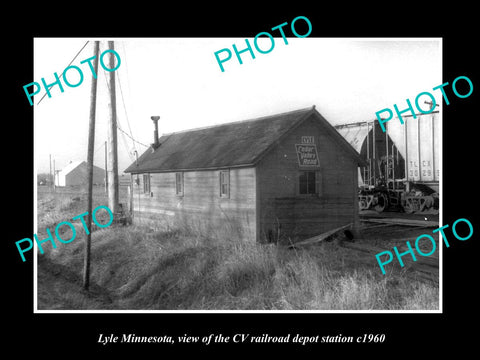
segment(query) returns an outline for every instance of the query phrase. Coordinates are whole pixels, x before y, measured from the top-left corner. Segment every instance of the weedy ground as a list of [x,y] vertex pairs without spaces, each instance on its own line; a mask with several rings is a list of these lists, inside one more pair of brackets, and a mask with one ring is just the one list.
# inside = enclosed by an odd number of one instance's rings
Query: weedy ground
[[[92,235],[90,291],[82,289],[83,259],[84,255],[83,230],[77,231],[77,238],[69,244],[58,244],[57,249],[45,248],[45,254],[38,254],[38,309],[93,310],[347,310],[437,310],[439,305],[438,269],[413,261],[402,268],[397,265],[386,266],[387,274],[382,275],[374,254],[380,248],[391,250],[393,245],[406,244],[401,239],[427,231],[421,228],[410,233],[404,228],[381,227],[363,232],[352,248],[346,239],[340,238],[303,249],[288,249],[283,246],[257,244],[243,240],[229,231],[204,233],[194,226],[187,225],[166,231],[153,231],[147,226],[132,225],[124,226],[119,224],[94,231]],[[38,237],[46,227],[53,228],[61,221],[67,221],[85,211],[86,197],[82,195],[38,193]],[[96,196],[93,207],[105,204],[105,196]],[[66,233],[64,238],[68,239],[71,234]]]

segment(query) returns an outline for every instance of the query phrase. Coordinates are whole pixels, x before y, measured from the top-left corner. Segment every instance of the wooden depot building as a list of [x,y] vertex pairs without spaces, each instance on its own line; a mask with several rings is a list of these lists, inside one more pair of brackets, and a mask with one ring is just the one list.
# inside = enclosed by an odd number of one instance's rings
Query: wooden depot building
[[150,221],[160,228],[177,224],[183,221],[196,222],[208,230],[227,225],[235,225],[246,239],[266,242],[288,237],[293,241],[320,234],[347,224],[358,225],[357,187],[358,175],[358,165],[365,165],[357,152],[314,107],[250,120],[167,134],[158,138],[158,117],[152,117],[155,124],[154,144],[124,171],[131,174],[132,189],[131,196],[131,210],[134,222]]

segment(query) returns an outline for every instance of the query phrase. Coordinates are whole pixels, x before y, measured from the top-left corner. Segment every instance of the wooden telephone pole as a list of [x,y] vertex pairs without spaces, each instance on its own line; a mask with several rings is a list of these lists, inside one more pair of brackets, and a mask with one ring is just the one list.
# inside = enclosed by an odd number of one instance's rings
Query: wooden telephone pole
[[108,165],[107,158],[108,160],[107,153],[107,141],[105,141],[104,144],[104,156],[105,162],[104,160],[105,172],[105,192],[107,195],[108,197]]
[[[109,144],[108,149],[109,154],[108,159],[108,206],[115,216],[119,211],[119,204],[118,169],[117,138],[116,100],[115,83],[115,72],[111,71],[109,74],[109,79],[110,101],[109,106],[110,110],[110,114],[108,130],[108,140]],[[111,69],[115,68],[115,57],[113,53],[109,53],[109,68]],[[114,50],[114,41],[108,41],[108,46],[110,50]]]
[[54,193],[56,189],[56,172],[55,163],[55,159],[53,159],[53,189]]
[[[92,214],[93,167],[95,130],[96,99],[99,53],[99,41],[95,41],[94,50],[94,70],[97,76],[92,78],[90,112],[89,132],[88,145],[88,163],[87,167],[88,177],[88,200],[87,205],[88,209],[87,224],[88,233],[86,238],[84,263],[83,286],[86,291],[89,287],[90,269],[91,232]],[[112,70],[109,75],[110,111],[110,116],[108,130],[109,153],[108,160],[108,170],[106,179],[108,192],[108,206],[114,215],[119,212],[118,180],[117,132],[116,109],[115,82],[115,74]],[[110,69],[115,68],[115,56],[111,52],[109,64]],[[108,41],[109,50],[114,50],[114,45],[113,41]]]
[[49,172],[49,183],[48,185],[53,188],[52,181],[52,166],[51,153],[49,156],[49,167],[50,165]]
[[92,202],[93,180],[93,164],[94,152],[95,130],[96,101],[98,69],[99,53],[99,41],[95,41],[94,46],[94,53],[95,57],[94,62],[94,68],[96,77],[92,77],[90,110],[89,121],[88,151],[87,158],[88,189],[87,209],[88,213],[87,220],[87,230],[88,228],[85,244],[84,264],[83,281],[83,286],[85,290],[89,290],[90,268],[91,231],[92,215]]

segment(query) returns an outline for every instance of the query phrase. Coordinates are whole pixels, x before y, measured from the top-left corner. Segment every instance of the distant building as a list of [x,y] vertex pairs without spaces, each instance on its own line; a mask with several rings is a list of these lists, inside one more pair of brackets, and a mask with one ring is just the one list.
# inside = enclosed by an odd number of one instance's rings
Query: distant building
[[160,139],[155,131],[154,144],[125,170],[132,177],[132,188],[131,197],[133,221],[152,221],[160,226],[170,226],[177,219],[195,220],[209,229],[232,221],[241,227],[246,238],[262,242],[274,241],[281,235],[299,239],[319,234],[344,225],[358,223],[357,166],[365,164],[356,151],[316,109],[314,107],[256,119],[163,135]]
[[[55,186],[68,186],[81,185],[86,184],[88,179],[87,174],[87,165],[86,161],[74,161],[76,162],[71,162],[61,170],[57,172],[55,179]],[[93,165],[93,185],[104,185],[105,177],[105,170]]]

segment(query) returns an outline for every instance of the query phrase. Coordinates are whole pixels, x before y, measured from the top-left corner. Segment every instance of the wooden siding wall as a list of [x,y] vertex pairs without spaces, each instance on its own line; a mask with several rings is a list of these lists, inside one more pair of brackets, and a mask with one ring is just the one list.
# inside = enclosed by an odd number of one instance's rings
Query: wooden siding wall
[[[290,237],[293,241],[303,239],[346,224],[358,222],[357,195],[357,165],[333,139],[318,125],[311,121],[307,121],[277,144],[273,150],[261,160],[257,167],[258,185],[258,191],[260,210],[258,216],[260,240],[275,240],[282,236]],[[302,136],[313,136],[319,159],[319,167],[300,167],[298,163],[295,144],[301,144]],[[321,178],[321,188],[318,195],[298,195],[298,178],[300,170],[314,170],[319,171]]]
[[[151,194],[143,194],[143,174],[138,174],[139,182],[138,186],[133,182],[133,214],[135,222],[147,221],[156,227],[162,229],[173,227],[189,226],[195,230],[205,233],[225,231],[225,234],[235,232],[242,237],[254,241],[256,232],[256,220],[255,207],[256,203],[255,178],[255,168],[242,168],[240,169],[230,169],[230,198],[220,198],[219,177],[220,170],[212,171],[192,171],[184,172],[184,196],[177,196],[175,190],[175,172],[150,174]],[[138,175],[133,174],[134,181]]]

